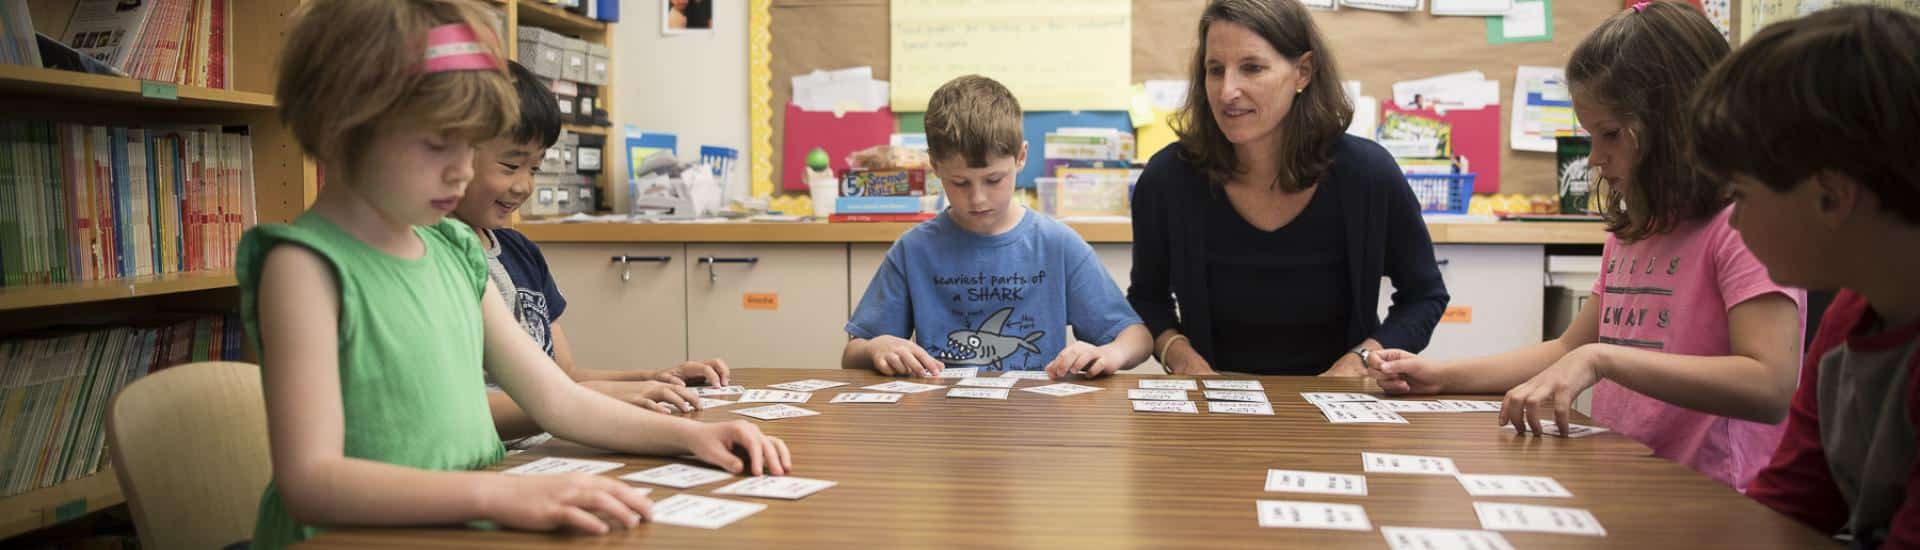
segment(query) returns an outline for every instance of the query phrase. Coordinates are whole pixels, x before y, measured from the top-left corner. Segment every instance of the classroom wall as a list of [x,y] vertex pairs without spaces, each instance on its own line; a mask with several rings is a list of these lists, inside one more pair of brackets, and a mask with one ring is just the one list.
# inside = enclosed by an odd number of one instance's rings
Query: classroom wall
[[615,126],[610,136],[609,167],[621,167],[615,178],[616,197],[624,199],[626,152],[623,142],[625,125],[632,124],[644,131],[672,133],[679,137],[678,156],[685,161],[696,157],[702,144],[738,148],[742,159],[750,158],[746,35],[748,19],[744,1],[733,0],[715,1],[714,29],[708,33],[661,35],[661,0],[623,0],[620,23],[613,25],[614,89]]

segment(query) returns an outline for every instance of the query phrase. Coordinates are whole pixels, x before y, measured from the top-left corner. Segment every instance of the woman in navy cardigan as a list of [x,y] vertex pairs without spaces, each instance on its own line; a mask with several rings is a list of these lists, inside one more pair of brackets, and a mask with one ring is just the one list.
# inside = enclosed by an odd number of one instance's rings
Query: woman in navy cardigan
[[[1128,299],[1155,336],[1155,356],[1175,374],[1243,373],[1342,376],[1364,376],[1367,352],[1383,348],[1424,349],[1449,300],[1420,209],[1396,162],[1378,144],[1343,133],[1353,115],[1328,48],[1304,7],[1295,0],[1213,0],[1202,14],[1187,103],[1174,125],[1180,141],[1153,155],[1137,184],[1133,198],[1134,260]],[[1391,278],[1395,291],[1384,323],[1376,315],[1381,277]]]

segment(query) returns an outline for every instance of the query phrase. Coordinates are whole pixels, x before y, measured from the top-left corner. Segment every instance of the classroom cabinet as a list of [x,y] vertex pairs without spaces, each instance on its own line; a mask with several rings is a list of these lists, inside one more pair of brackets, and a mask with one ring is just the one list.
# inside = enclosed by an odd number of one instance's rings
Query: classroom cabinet
[[836,368],[846,340],[844,325],[850,314],[847,244],[695,244],[686,245],[687,268],[685,272],[687,349],[692,358],[722,357],[732,366],[744,368]]
[[576,366],[599,369],[668,368],[688,359],[686,314],[688,261],[682,244],[586,244],[552,243],[541,246],[558,287],[569,304],[559,321],[571,343]]
[[[1447,311],[1422,356],[1440,359],[1477,357],[1506,351],[1542,341],[1545,269],[1544,247],[1536,245],[1435,245],[1435,257],[1451,298]],[[1383,278],[1378,313],[1385,320],[1393,290],[1390,280]]]
[[849,245],[848,265],[849,269],[849,312],[854,311],[865,294],[892,245],[888,243],[854,243]]

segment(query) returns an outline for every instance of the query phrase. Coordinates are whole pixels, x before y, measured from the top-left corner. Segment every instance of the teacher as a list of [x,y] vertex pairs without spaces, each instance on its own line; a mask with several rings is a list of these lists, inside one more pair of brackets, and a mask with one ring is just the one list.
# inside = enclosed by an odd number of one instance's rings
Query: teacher
[[[1449,300],[1419,206],[1394,159],[1375,142],[1344,134],[1353,114],[1328,47],[1306,9],[1296,0],[1212,0],[1201,17],[1186,104],[1173,123],[1179,140],[1153,156],[1138,181],[1132,203],[1134,242],[1129,301],[1155,337],[1155,357],[1174,374],[1211,374],[1217,371],[1291,375],[1363,376],[1368,353],[1383,348],[1424,349]],[[1390,277],[1395,290],[1385,322],[1376,316],[1382,276]]]

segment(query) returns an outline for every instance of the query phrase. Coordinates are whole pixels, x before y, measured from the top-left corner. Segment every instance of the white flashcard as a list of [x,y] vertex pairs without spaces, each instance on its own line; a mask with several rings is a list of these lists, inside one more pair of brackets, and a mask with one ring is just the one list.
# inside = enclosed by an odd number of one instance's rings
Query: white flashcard
[[947,397],[952,398],[991,399],[1003,400],[1008,399],[1010,390],[1002,388],[953,388],[948,391]]
[[1437,529],[1381,526],[1380,531],[1392,550],[1514,550],[1513,546],[1499,533],[1480,530]]
[[795,391],[752,389],[743,393],[736,399],[736,403],[807,403],[813,394]]
[[771,385],[768,387],[797,392],[810,392],[847,385],[847,382],[813,379]]
[[643,483],[678,489],[684,489],[728,479],[732,476],[726,472],[714,469],[675,463],[661,466],[620,476],[621,480]]
[[1463,410],[1455,407],[1443,401],[1382,400],[1373,402],[1386,410],[1398,413],[1439,413],[1466,412]]
[[1518,497],[1549,497],[1572,498],[1572,494],[1555,480],[1549,477],[1536,476],[1459,474],[1456,478],[1471,496]]
[[903,393],[916,393],[946,389],[946,386],[941,385],[925,384],[903,381],[893,381],[881,384],[867,386],[862,389],[870,390]]
[[963,378],[954,385],[968,387],[1005,388],[1012,388],[1019,382],[1019,378],[995,377],[986,378],[984,377],[977,377],[973,378]]
[[1102,390],[1099,388],[1068,383],[1056,383],[1048,385],[1026,388],[1020,390],[1059,397],[1069,396],[1093,392]]
[[1516,531],[1605,536],[1607,532],[1589,510],[1570,508],[1501,503],[1473,502],[1484,529],[1500,531]]
[[979,371],[979,367],[966,367],[962,368],[945,368],[935,377],[945,379],[964,378],[977,377]]
[[1175,390],[1196,391],[1199,389],[1195,380],[1161,379],[1143,379],[1139,381],[1139,388],[1146,389],[1156,389]]
[[903,396],[898,393],[868,393],[855,392],[851,393],[841,393],[832,398],[830,403],[898,403]]
[[1391,473],[1437,475],[1456,475],[1460,473],[1451,458],[1384,453],[1362,452],[1363,470],[1370,473]]
[[1148,401],[1136,400],[1131,402],[1134,412],[1152,412],[1198,414],[1197,404],[1191,401]]
[[1222,380],[1209,379],[1201,382],[1207,389],[1228,390],[1261,391],[1265,390],[1263,386],[1258,380]]
[[1441,400],[1441,402],[1446,403],[1453,407],[1460,412],[1499,412],[1502,408],[1502,403],[1498,401],[1466,400]]
[[1051,380],[1046,371],[1034,370],[1022,370],[1020,371],[1006,371],[998,377],[1003,378],[1022,379],[1035,380]]
[[568,473],[583,473],[591,475],[595,475],[620,468],[623,464],[612,462],[552,457],[545,457],[504,471],[503,473],[511,475],[552,475]]
[[768,506],[764,504],[726,500],[682,493],[657,502],[653,506],[653,523],[709,529],[717,529],[764,510]]
[[1189,401],[1187,392],[1180,390],[1154,389],[1128,389],[1128,398],[1132,400],[1175,401]]
[[1208,409],[1210,413],[1238,414],[1251,415],[1273,415],[1274,413],[1270,403],[1232,402],[1208,402]]
[[1409,424],[1407,420],[1397,413],[1379,408],[1372,403],[1334,403],[1323,405],[1318,407],[1329,422],[1335,424],[1368,423]]
[[1269,492],[1290,492],[1358,496],[1367,496],[1367,479],[1363,475],[1341,474],[1275,469],[1269,469],[1266,477],[1265,490]]
[[1224,401],[1255,402],[1265,403],[1269,401],[1267,395],[1262,391],[1214,390],[1205,390],[1204,395],[1207,400]]
[[1311,404],[1318,405],[1343,402],[1365,402],[1378,401],[1377,397],[1363,393],[1319,392],[1304,392],[1300,394],[1304,400]]
[[832,481],[786,476],[761,476],[748,478],[716,489],[712,493],[719,495],[727,495],[796,500],[837,485]]
[[701,397],[699,405],[702,409],[709,409],[731,405],[735,404],[735,401],[731,401]]
[[733,385],[726,386],[703,386],[690,388],[699,396],[711,396],[738,395],[746,391],[745,386]]
[[783,404],[771,405],[731,411],[732,413],[768,421],[817,415],[821,413],[806,409]]
[[1358,505],[1292,501],[1258,500],[1257,505],[1259,526],[1266,527],[1370,531],[1372,527],[1363,508]]
[[[1549,421],[1541,421],[1541,427],[1546,435],[1571,438],[1581,438],[1611,431],[1605,428],[1571,423],[1568,424],[1568,434],[1562,435],[1556,423]],[[1517,433],[1516,429],[1511,425],[1501,426],[1504,430]]]

